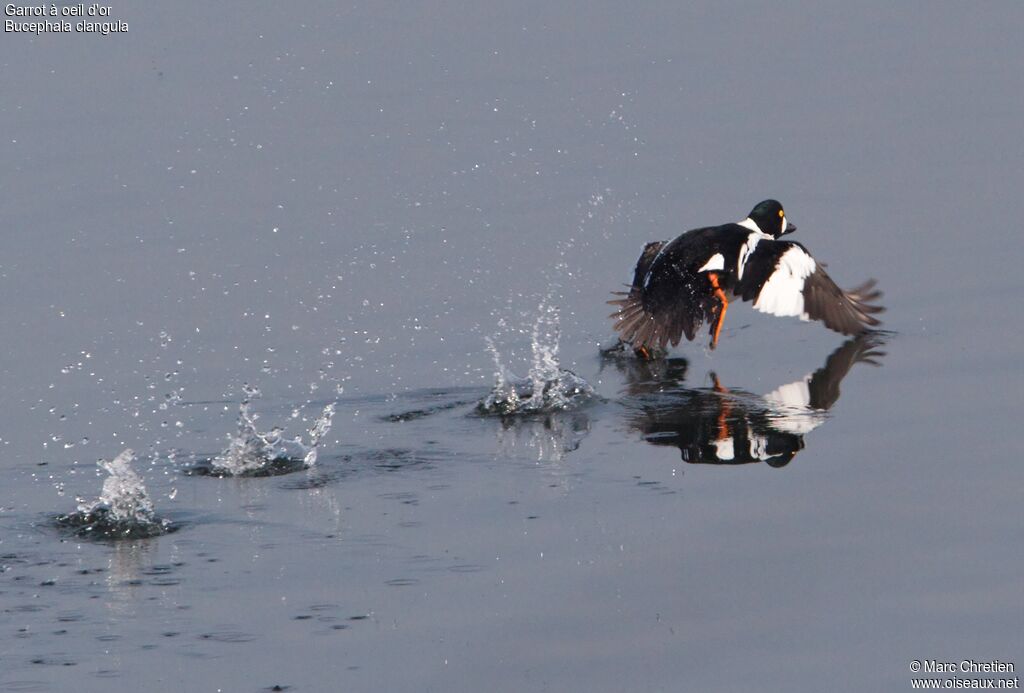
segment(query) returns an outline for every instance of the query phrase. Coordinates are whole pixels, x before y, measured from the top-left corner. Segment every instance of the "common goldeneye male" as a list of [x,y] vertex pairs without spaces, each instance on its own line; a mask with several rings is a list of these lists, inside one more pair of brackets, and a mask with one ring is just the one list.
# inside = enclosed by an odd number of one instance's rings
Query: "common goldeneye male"
[[872,303],[881,296],[873,279],[850,291],[842,291],[801,244],[779,239],[796,230],[779,202],[770,198],[756,205],[744,221],[690,230],[672,240],[647,243],[637,263],[630,292],[612,292],[623,297],[608,302],[619,307],[611,316],[621,340],[631,345],[638,355],[649,359],[654,352],[677,345],[684,333],[691,342],[705,320],[710,323],[711,349],[716,347],[730,299],[752,300],[755,310],[778,316],[795,316],[805,321],[818,319],[834,331],[849,335],[862,333],[881,323],[873,316],[885,309]]

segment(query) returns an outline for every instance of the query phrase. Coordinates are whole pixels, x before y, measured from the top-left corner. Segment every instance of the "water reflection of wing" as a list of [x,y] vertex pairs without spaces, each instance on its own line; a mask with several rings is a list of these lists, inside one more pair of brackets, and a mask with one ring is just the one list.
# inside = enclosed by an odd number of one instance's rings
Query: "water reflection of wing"
[[625,403],[629,412],[627,418],[631,427],[641,432],[650,444],[678,446],[685,462],[736,465],[763,461],[773,467],[785,466],[804,446],[804,435],[825,421],[828,409],[838,400],[840,383],[856,362],[878,365],[880,338],[877,334],[866,334],[847,341],[828,357],[823,367],[799,380],[780,387],[763,397],[743,390],[722,388],[713,374],[714,388],[686,388],[681,384],[687,368],[685,362],[659,366],[624,362],[619,368],[627,379]]
[[780,387],[764,396],[764,400],[770,405],[775,426],[781,430],[803,435],[818,427],[827,417],[826,413],[838,400],[840,393],[840,384],[855,363],[862,362],[877,366],[884,353],[877,350],[881,345],[880,335],[867,333],[844,343],[828,357],[823,367],[799,380]]

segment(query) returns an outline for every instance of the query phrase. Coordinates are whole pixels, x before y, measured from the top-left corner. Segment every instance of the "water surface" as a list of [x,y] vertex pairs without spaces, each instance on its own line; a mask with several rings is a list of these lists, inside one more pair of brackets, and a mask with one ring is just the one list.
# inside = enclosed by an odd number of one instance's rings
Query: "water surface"
[[[824,8],[806,2],[759,8],[730,4],[504,3],[345,6],[313,1],[296,6],[184,3],[111,9],[130,29],[122,35],[5,35],[0,46],[0,198],[4,214],[0,315],[3,493],[0,497],[0,690],[389,690],[393,691],[886,690],[909,687],[911,659],[1022,661],[1020,446],[1016,430],[1022,407],[1019,194],[1024,182],[1018,5]],[[696,226],[735,220],[768,195],[782,199],[802,241],[845,287],[874,275],[885,292],[887,335],[873,366],[821,327],[731,309],[718,350],[689,343],[655,367],[599,356],[611,333],[605,300],[628,279],[642,244]],[[95,464],[131,450],[155,514],[178,530],[142,541],[92,541],[56,528],[53,518],[100,500],[107,474]],[[312,460],[284,475],[228,477],[192,473],[230,447],[247,386],[259,388],[254,431],[305,437],[332,403],[336,413]],[[529,380],[541,321],[544,345],[558,332],[557,362],[594,388],[585,401],[510,418],[475,413],[495,384],[494,346],[508,374]],[[819,405],[802,410],[785,397],[822,372]]]

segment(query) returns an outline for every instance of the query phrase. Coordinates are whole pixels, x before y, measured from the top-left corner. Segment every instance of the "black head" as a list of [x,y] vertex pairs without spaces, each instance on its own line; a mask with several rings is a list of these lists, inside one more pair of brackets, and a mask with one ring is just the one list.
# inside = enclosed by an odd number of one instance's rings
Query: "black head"
[[787,222],[785,211],[781,204],[772,198],[758,203],[750,213],[748,218],[755,224],[761,232],[776,238],[796,230],[796,226]]

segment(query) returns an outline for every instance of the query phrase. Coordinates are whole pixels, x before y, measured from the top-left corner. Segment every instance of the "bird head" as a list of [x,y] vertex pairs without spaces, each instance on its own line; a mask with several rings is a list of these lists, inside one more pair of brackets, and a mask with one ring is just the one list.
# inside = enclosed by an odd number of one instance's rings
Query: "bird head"
[[748,217],[762,233],[777,238],[796,230],[796,226],[787,221],[786,215],[781,203],[773,199],[768,199],[757,204],[751,211]]

